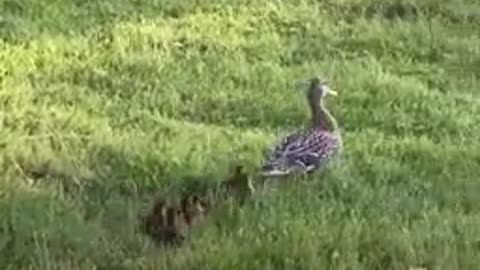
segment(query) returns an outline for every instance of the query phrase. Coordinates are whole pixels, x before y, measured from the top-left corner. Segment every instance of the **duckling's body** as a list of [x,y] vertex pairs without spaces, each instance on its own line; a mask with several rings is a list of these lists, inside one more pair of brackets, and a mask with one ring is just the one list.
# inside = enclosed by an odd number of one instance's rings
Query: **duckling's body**
[[168,206],[164,199],[156,201],[150,215],[146,218],[145,225],[145,232],[158,244],[180,244],[185,238],[187,228],[182,211],[173,206]]
[[187,225],[185,221],[184,213],[180,210],[175,207],[168,207],[166,215],[167,217],[166,225],[162,229],[162,240],[169,244],[178,244],[182,243],[185,239],[187,231]]
[[226,188],[227,193],[235,196],[239,198],[243,201],[249,196],[253,194],[255,190],[251,181],[247,174],[243,170],[243,166],[236,166],[233,173],[223,184]]
[[326,109],[323,102],[323,97],[330,93],[336,95],[336,93],[328,88],[319,78],[315,78],[310,81],[310,86],[308,94],[308,99],[312,114],[312,123],[310,128],[292,133],[281,140],[273,149],[262,166],[261,174],[264,176],[281,176],[291,174],[295,172],[304,173],[310,173],[322,167],[337,154],[342,150],[342,140],[335,120]]
[[150,214],[146,217],[144,227],[145,232],[155,238],[158,238],[161,230],[166,224],[166,213],[167,209],[165,200],[161,199],[155,202],[152,210]]
[[207,203],[196,195],[190,195],[192,196],[187,196],[182,199],[182,209],[185,219],[186,223],[190,226],[195,225],[201,222],[205,217],[207,210]]

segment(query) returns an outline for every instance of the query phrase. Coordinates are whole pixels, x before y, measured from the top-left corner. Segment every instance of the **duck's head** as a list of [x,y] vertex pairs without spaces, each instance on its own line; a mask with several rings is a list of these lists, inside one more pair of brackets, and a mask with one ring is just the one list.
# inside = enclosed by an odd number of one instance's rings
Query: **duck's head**
[[338,94],[337,92],[331,89],[328,85],[326,80],[322,79],[322,77],[320,76],[316,76],[306,81],[303,81],[299,82],[299,86],[301,86],[301,89],[304,90],[306,85],[308,85],[307,96],[310,102],[316,103],[317,102],[324,97],[328,95],[337,96]]

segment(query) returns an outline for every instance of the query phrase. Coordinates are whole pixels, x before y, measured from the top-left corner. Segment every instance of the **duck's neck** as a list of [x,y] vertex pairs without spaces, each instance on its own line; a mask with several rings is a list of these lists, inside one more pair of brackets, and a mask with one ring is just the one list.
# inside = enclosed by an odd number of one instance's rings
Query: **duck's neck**
[[338,127],[338,125],[335,119],[325,107],[323,99],[319,99],[321,100],[318,102],[312,102],[310,103],[312,115],[312,126],[314,129],[318,129],[327,131],[332,132],[336,132]]

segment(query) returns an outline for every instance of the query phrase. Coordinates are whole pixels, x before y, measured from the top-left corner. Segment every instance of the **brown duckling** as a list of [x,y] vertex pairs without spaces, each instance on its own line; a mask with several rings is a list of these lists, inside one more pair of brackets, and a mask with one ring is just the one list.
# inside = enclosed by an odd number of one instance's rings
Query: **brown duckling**
[[159,238],[160,228],[163,228],[166,224],[166,214],[167,208],[166,201],[163,199],[157,199],[155,202],[151,212],[145,219],[144,228],[145,232],[154,238]]
[[148,235],[153,239],[155,243],[160,244],[164,243],[169,244],[179,244],[185,239],[186,227],[184,216],[182,211],[175,207],[167,205],[166,201],[162,199],[157,199],[150,214],[146,217],[144,226],[145,232]]
[[208,209],[208,204],[205,198],[201,198],[196,195],[188,195],[183,198],[181,203],[182,205],[182,210],[185,217],[186,222],[189,226],[197,224],[202,221],[207,213]]
[[185,221],[184,213],[178,208],[172,206],[167,208],[166,215],[166,223],[162,230],[162,240],[169,244],[181,244],[185,240],[187,232],[187,225]]
[[238,197],[243,201],[249,196],[253,194],[255,190],[253,186],[252,182],[250,178],[244,171],[242,166],[239,165],[235,167],[233,174],[223,183],[225,187],[228,194],[232,194]]

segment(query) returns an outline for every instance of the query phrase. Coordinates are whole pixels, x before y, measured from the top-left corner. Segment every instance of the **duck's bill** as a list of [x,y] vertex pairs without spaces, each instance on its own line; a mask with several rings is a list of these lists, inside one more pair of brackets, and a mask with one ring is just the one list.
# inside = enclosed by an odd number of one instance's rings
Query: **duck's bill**
[[337,96],[338,94],[337,92],[333,90],[329,87],[325,85],[324,87],[323,85],[324,92],[325,90],[327,95]]
[[335,91],[330,89],[328,92],[328,94],[334,96],[338,96],[338,92]]

